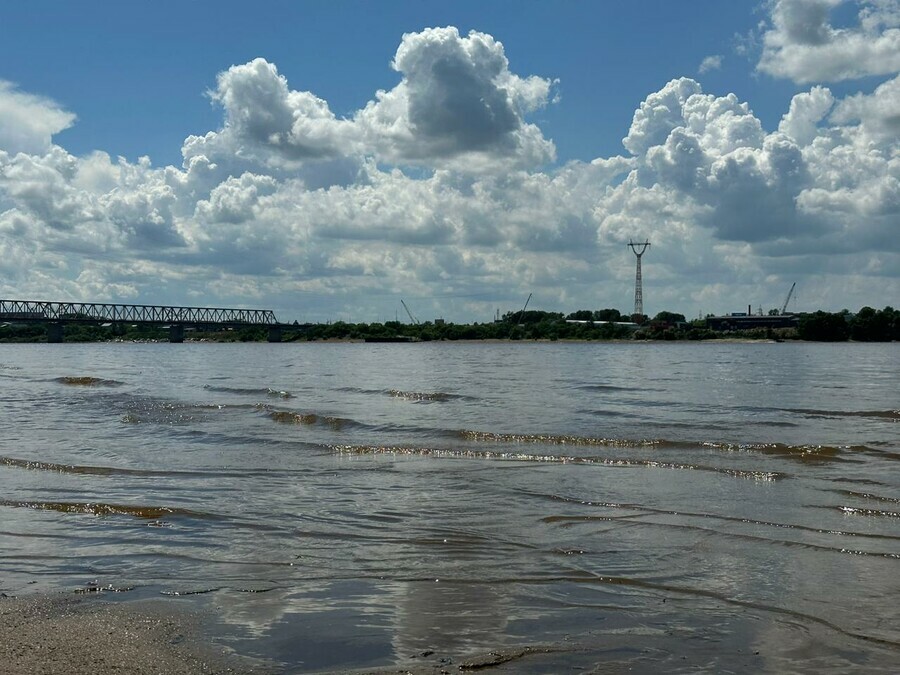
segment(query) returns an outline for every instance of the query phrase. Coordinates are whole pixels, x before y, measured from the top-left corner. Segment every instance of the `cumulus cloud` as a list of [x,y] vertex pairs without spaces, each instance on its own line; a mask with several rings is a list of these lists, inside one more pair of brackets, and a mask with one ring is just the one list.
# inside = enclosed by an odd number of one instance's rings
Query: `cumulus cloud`
[[826,87],[816,86],[808,92],[801,93],[793,97],[790,104],[789,110],[783,117],[779,125],[779,131],[792,139],[800,145],[807,145],[815,138],[818,132],[818,125],[824,118],[834,104],[834,99],[830,91]]
[[76,118],[74,114],[66,111],[56,103],[49,99],[20,91],[11,83],[0,79],[0,149],[13,154],[20,152],[31,153],[43,153],[50,149],[52,136],[71,126]]
[[838,28],[831,23],[832,11],[848,0],[775,0],[771,5],[771,23],[762,35],[763,50],[758,66],[759,71],[778,77],[787,78],[799,83],[830,82],[900,72],[900,4],[895,0],[859,0],[860,8],[855,25]]
[[[51,135],[74,119],[53,102],[15,91],[16,100],[31,106],[28,119],[2,137],[27,139],[15,152],[0,147],[0,295],[207,304],[265,304],[288,313],[284,318],[329,319],[339,310],[359,320],[391,319],[398,295],[418,296],[417,313],[480,319],[534,291],[537,306],[568,308],[614,306],[627,311],[633,288],[633,258],[625,246],[628,239],[648,237],[654,244],[646,259],[645,294],[648,309],[723,311],[736,292],[761,297],[788,272],[807,275],[827,301],[829,289],[841,293],[841,306],[870,303],[859,275],[878,275],[884,289],[899,291],[900,153],[897,129],[898,79],[889,80],[871,92],[840,98],[821,85],[795,95],[776,130],[766,130],[747,103],[733,94],[708,94],[693,78],[674,79],[639,103],[623,142],[623,155],[545,168],[554,148],[527,116],[550,102],[552,81],[513,74],[501,44],[486,34],[443,28],[404,35],[393,62],[401,82],[346,119],[338,119],[315,94],[293,90],[274,65],[260,58],[222,71],[211,97],[223,112],[221,128],[185,140],[183,166],[155,167],[148,157],[132,162],[99,151],[78,158],[52,142]],[[829,39],[813,32],[797,40]]]
[[860,122],[870,138],[880,141],[895,142],[900,136],[900,76],[878,86],[871,95],[857,94],[841,101],[832,115],[832,120],[839,123]]
[[291,166],[305,159],[318,159],[353,154],[356,132],[353,123],[335,118],[325,101],[308,92],[290,90],[286,78],[279,74],[276,66],[260,57],[246,64],[233,66],[218,75],[216,89],[210,93],[212,100],[222,105],[225,115],[224,129],[201,136],[191,136],[186,141],[182,152],[186,158],[202,155],[215,159],[232,156],[237,158],[275,166]]
[[388,161],[464,166],[465,161],[476,163],[498,159],[512,160],[523,165],[534,165],[551,161],[556,156],[553,144],[544,138],[538,127],[524,122],[524,115],[547,104],[552,82],[536,76],[522,78],[510,72],[502,44],[489,35],[473,31],[463,38],[455,27],[427,29],[419,33],[405,34],[391,65],[402,75],[402,82],[392,90],[379,92],[376,100],[358,114],[357,119],[371,145]]
[[405,34],[391,65],[402,77],[400,84],[388,91],[378,91],[375,99],[349,119],[337,119],[326,102],[310,92],[292,90],[275,65],[259,58],[220,73],[210,99],[223,107],[225,118],[223,129],[187,138],[181,151],[186,159],[205,156],[231,173],[259,166],[296,171],[314,164],[317,173],[340,158],[373,157],[384,162],[475,170],[493,166],[536,166],[555,159],[555,148],[536,125],[527,123],[524,116],[548,104],[552,81],[535,76],[521,77],[511,72],[502,44],[488,34],[473,32],[463,38],[453,26]]
[[717,97],[702,93],[699,83],[684,78],[673,81],[646,99],[637,110],[624,145],[633,153],[635,164],[627,180],[616,188],[615,200],[597,208],[601,234],[625,239],[625,226],[635,229],[648,212],[639,205],[665,203],[669,212],[681,208],[681,217],[710,230],[718,241],[750,243],[757,252],[768,256],[788,241],[795,251],[858,251],[864,248],[898,251],[893,218],[897,213],[897,155],[899,135],[892,133],[897,95],[896,80],[880,86],[872,95],[855,95],[835,104],[831,91],[820,86],[795,96],[777,131],[768,134],[747,106],[733,95]]

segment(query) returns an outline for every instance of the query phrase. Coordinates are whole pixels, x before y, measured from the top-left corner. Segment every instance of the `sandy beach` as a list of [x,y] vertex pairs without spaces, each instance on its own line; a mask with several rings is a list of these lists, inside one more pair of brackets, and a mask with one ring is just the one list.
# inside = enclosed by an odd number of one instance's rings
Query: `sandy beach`
[[[283,673],[282,667],[236,655],[208,639],[200,627],[201,617],[186,611],[175,611],[157,601],[112,602],[102,597],[79,597],[61,593],[20,597],[0,596],[0,675],[100,675],[117,674],[140,675],[271,675]],[[442,673],[488,670],[499,673],[516,672],[516,663],[524,659],[540,663],[542,659],[559,659],[559,645],[500,649],[455,660],[430,651],[410,655],[407,666],[339,671],[356,675],[434,675]]]
[[103,675],[109,673],[125,673],[137,675],[227,674],[238,675],[277,672],[275,668],[230,654],[223,648],[204,638],[198,627],[198,619],[187,612],[175,612],[152,601],[114,603],[99,598],[52,594],[21,597],[0,597],[0,675]]
[[[0,596],[0,675],[279,675],[286,671],[279,665],[239,656],[211,641],[201,628],[202,617],[153,600],[112,602],[100,595],[90,597],[59,594],[19,596]],[[497,673],[515,673],[526,662],[530,667],[557,664],[572,647],[557,645],[499,648],[488,652],[455,658],[430,651],[408,655],[405,665],[335,671],[351,675],[435,675],[479,670]]]

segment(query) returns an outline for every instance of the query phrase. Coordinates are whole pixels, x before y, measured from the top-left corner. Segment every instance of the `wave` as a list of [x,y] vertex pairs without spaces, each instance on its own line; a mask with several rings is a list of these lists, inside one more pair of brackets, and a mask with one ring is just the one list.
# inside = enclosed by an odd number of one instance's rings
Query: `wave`
[[84,465],[66,464],[33,460],[28,460],[11,457],[0,456],[0,466],[38,471],[44,471],[78,475],[109,476],[158,477],[194,477],[198,478],[219,477],[241,477],[247,475],[245,471],[238,472],[171,470],[156,470]]
[[842,512],[849,515],[881,517],[900,518],[900,512],[890,511],[878,509],[851,507],[849,506],[838,506],[837,509]]
[[416,402],[430,403],[435,402],[441,403],[456,400],[475,401],[479,399],[469,396],[444,392],[423,392],[407,391],[396,389],[368,389],[356,387],[341,387],[336,390],[351,393],[388,396],[394,398]]
[[835,489],[830,491],[847,496],[860,499],[884,502],[896,504],[900,504],[900,498],[888,497],[872,494],[873,493],[857,492],[852,490],[840,489]]
[[334,430],[342,430],[362,426],[353,420],[332,416],[320,415],[316,413],[308,412],[300,412],[270,409],[268,406],[260,406],[265,410],[268,417],[274,421],[281,424],[289,424],[309,426],[319,425],[326,426]]
[[719,473],[735,477],[766,481],[774,481],[787,476],[779,472],[744,470],[685,463],[663,462],[654,460],[572,456],[490,451],[460,450],[406,446],[340,445],[328,445],[333,451],[350,454],[384,454],[425,456],[439,458],[520,461],[548,463],[601,465],[619,467],[639,467],[705,471]]
[[104,586],[99,585],[96,581],[89,583],[84,587],[76,588],[74,591],[75,594],[86,594],[119,593],[130,592],[134,590],[135,586],[113,586],[111,583]]
[[460,396],[441,392],[416,392],[404,391],[393,389],[389,389],[386,393],[393,398],[399,398],[405,400],[420,402],[446,402],[455,399],[461,398]]
[[652,439],[630,439],[585,437],[570,435],[538,434],[520,434],[504,433],[469,430],[457,430],[456,435],[465,440],[480,442],[518,443],[528,443],[558,445],[617,447],[627,447],[634,448],[655,447],[661,445],[664,441]]
[[125,383],[116,380],[99,378],[90,376],[64,376],[62,377],[54,378],[53,381],[70,386],[86,386],[91,387],[95,386],[112,387],[119,386]]
[[[642,514],[638,513],[624,516],[572,515],[560,515],[543,517],[540,521],[549,524],[559,524],[564,527],[585,522],[609,522],[627,520],[635,527],[686,530],[700,532],[717,536],[753,542],[761,542],[780,546],[801,548],[809,550],[858,556],[866,556],[900,560],[900,554],[876,551],[869,551],[824,545],[787,539],[782,539],[744,533],[723,531],[712,528],[682,523],[662,523],[638,519]],[[687,515],[679,512],[679,516]],[[829,531],[828,534],[836,534]]]
[[630,392],[660,391],[657,389],[649,389],[642,387],[638,388],[630,387],[623,387],[614,385],[598,384],[583,384],[575,387],[576,389],[586,391],[600,391],[598,392],[608,391],[619,392],[617,391]]
[[130,424],[144,424],[142,423],[173,425],[184,425],[196,422],[198,417],[214,410],[223,410],[225,406],[216,405],[177,403],[176,402],[150,401],[129,402],[127,411],[120,418],[122,422]]
[[900,541],[900,536],[874,533],[864,533],[853,531],[829,529],[797,524],[770,521],[734,516],[730,516],[706,512],[678,511],[663,509],[637,504],[618,502],[595,501],[523,490],[524,494],[531,496],[564,503],[597,508],[608,508],[634,512],[630,517],[653,514],[738,523],[774,528],[800,531],[821,534],[859,538],[881,540]]
[[252,395],[257,396],[262,395],[275,398],[282,398],[287,399],[296,397],[290,391],[271,388],[246,388],[222,386],[204,385],[205,390],[224,393],[230,393],[244,395]]
[[176,591],[178,590],[170,591],[160,591],[160,594],[165,596],[176,597],[198,595],[207,594],[217,592],[223,589],[223,587],[212,587],[210,588],[205,588],[193,590]]
[[208,415],[225,411],[244,410],[254,410],[258,405],[253,403],[242,404],[202,403],[177,401],[144,397],[125,396],[109,399],[112,403],[117,404],[119,408],[124,408],[125,412],[120,419],[124,422],[134,424],[146,423],[172,425],[190,424],[201,419],[205,419]]
[[319,421],[319,416],[314,413],[299,413],[287,411],[271,411],[267,414],[273,421],[281,423],[292,424],[313,425]]
[[640,449],[651,448],[676,450],[709,449],[732,453],[758,453],[808,461],[841,460],[844,453],[867,452],[882,457],[895,458],[893,453],[887,453],[864,445],[848,446],[835,446],[804,444],[796,445],[775,442],[771,443],[737,443],[722,441],[687,441],[649,438],[645,439],[605,438],[547,434],[518,434],[465,430],[458,430],[457,435],[466,440],[479,442],[527,444],[565,445],[591,447],[630,448]]
[[229,591],[240,593],[257,594],[266,593],[274,590],[278,587],[249,588],[239,587],[218,586],[214,587],[206,587],[197,589],[179,590],[166,590],[160,591],[160,595],[171,597],[177,597],[199,595]]
[[70,502],[11,500],[0,500],[0,506],[27,508],[35,510],[53,511],[64,513],[82,514],[99,516],[124,515],[151,520],[159,520],[168,517],[185,517],[201,519],[220,519],[218,515],[174,507],[165,507],[134,505],[111,504],[100,502]]
[[788,408],[784,411],[804,415],[808,417],[858,417],[879,418],[888,419],[894,421],[900,421],[900,410],[895,409],[881,410],[846,411],[807,409],[800,409]]

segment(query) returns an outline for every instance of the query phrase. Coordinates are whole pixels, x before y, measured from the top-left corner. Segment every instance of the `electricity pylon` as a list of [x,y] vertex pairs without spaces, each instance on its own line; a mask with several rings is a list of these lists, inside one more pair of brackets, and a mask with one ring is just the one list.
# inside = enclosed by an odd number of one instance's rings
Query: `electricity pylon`
[[643,243],[635,243],[630,240],[628,244],[636,256],[636,273],[635,288],[634,315],[641,318],[643,314],[642,275],[641,266],[641,259],[646,249],[650,247],[650,243],[648,239]]

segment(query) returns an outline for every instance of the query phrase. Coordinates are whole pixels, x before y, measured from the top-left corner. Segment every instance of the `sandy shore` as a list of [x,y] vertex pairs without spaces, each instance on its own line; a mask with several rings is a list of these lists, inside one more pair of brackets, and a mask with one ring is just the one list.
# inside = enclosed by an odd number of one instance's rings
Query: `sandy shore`
[[[286,671],[277,665],[239,656],[210,641],[201,630],[199,617],[187,611],[173,610],[171,604],[153,600],[112,602],[100,597],[49,594],[18,597],[0,596],[0,675],[279,675]],[[549,645],[545,646],[503,648],[455,659],[429,651],[409,656],[405,665],[334,671],[343,675],[443,675],[471,671],[489,671],[498,675],[517,673],[524,663],[540,672],[551,672],[566,660],[567,647]]]
[[114,603],[91,597],[75,597],[58,594],[13,598],[0,596],[0,675],[102,675],[109,674],[160,675],[277,673],[273,667],[229,654],[225,649],[203,638],[196,618],[186,612],[173,612],[170,607],[162,608],[154,601]]
[[[100,597],[92,597],[51,594],[20,597],[0,596],[0,675],[275,675],[284,671],[277,665],[237,656],[203,637],[198,617],[155,601],[110,602]],[[338,671],[358,675],[434,675],[487,669],[499,673],[517,672],[516,661],[551,656],[560,649],[548,646],[501,649],[455,661],[429,651],[411,657],[407,666]]]

